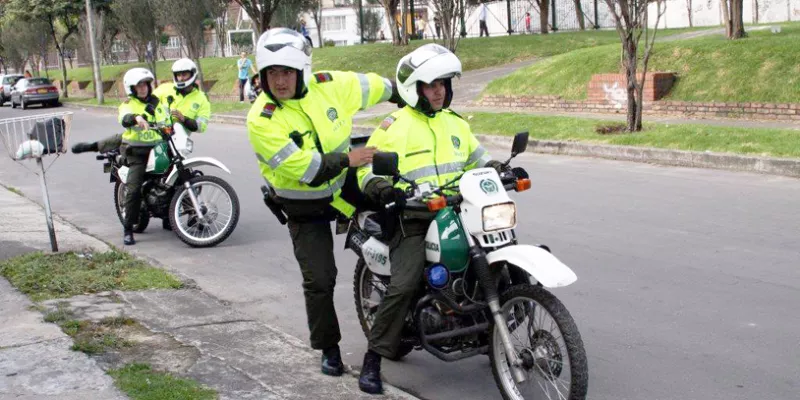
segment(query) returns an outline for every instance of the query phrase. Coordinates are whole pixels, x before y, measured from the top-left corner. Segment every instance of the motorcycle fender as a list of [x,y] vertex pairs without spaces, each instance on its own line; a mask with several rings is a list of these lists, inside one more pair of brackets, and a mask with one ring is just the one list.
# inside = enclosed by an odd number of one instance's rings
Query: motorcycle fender
[[[184,166],[188,168],[193,168],[206,165],[210,166],[214,166],[223,170],[229,174],[231,174],[231,172],[224,164],[217,160],[213,158],[209,157],[198,157],[196,158],[187,159],[183,161]],[[177,169],[173,169],[170,173],[167,179],[166,184],[170,186],[174,185],[178,178],[178,173]]]
[[121,183],[125,184],[127,180],[129,169],[127,166],[122,166],[118,169],[117,174]]
[[539,247],[530,245],[512,245],[487,254],[487,260],[490,265],[499,262],[506,262],[514,265],[520,268],[545,287],[550,288],[561,287],[569,285],[573,283],[577,280],[577,275],[568,267],[549,252]]

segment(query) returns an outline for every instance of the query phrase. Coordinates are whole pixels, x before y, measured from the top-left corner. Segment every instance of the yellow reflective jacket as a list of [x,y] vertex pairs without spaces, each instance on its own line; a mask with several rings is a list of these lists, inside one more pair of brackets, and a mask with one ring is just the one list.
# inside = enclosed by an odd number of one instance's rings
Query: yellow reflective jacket
[[391,81],[374,74],[332,71],[314,74],[306,94],[302,99],[281,101],[281,106],[277,105],[263,92],[255,101],[247,117],[248,135],[259,162],[261,174],[275,193],[289,216],[320,209],[329,204],[348,217],[354,210],[353,206],[341,198],[341,190],[345,182],[348,169],[352,118],[357,112],[389,99],[392,93]]
[[148,122],[157,124],[162,127],[168,120],[168,116],[166,108],[160,103],[156,97],[151,96],[149,102],[154,107],[154,114],[150,114],[145,112],[148,103],[142,101],[134,96],[130,96],[127,100],[120,105],[118,109],[118,120],[126,130],[122,133],[122,142],[130,146],[141,147],[151,147],[162,141],[160,133],[153,129],[143,130],[137,126],[133,120],[135,116],[140,115],[144,117]]
[[[178,110],[187,118],[194,120],[197,124],[197,132],[202,133],[206,131],[208,123],[211,117],[211,105],[205,93],[196,86],[185,96],[175,88],[174,84],[162,84],[152,93],[159,98],[161,104],[167,106],[172,110]],[[168,97],[173,96],[173,102],[169,106]]]
[[[468,123],[457,114],[448,109],[438,112],[432,118],[410,107],[406,106],[385,119],[368,140],[367,146],[375,147],[382,152],[394,152],[398,153],[400,174],[419,183],[430,183],[436,188],[458,177],[461,172],[475,168],[483,167],[493,159],[472,133]],[[376,202],[379,193],[374,192],[381,187],[373,183],[384,179],[373,174],[371,165],[360,167],[357,174],[360,189],[372,200]],[[400,188],[406,188],[408,184],[401,181],[394,186]]]

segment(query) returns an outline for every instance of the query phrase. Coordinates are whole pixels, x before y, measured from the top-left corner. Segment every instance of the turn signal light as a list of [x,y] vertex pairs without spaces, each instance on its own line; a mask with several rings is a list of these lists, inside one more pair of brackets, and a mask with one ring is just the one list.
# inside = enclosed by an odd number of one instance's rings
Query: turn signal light
[[434,212],[446,208],[447,204],[447,201],[445,197],[437,197],[427,202],[427,206],[429,210],[429,211]]
[[516,182],[516,191],[519,192],[527,190],[531,188],[531,183],[530,179],[518,179]]

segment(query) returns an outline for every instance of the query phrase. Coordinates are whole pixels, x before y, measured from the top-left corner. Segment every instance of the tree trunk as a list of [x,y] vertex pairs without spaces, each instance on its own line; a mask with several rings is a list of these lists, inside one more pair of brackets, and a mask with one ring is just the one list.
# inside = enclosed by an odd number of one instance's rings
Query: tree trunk
[[550,0],[537,0],[539,5],[540,11],[540,22],[541,34],[547,34],[549,31],[549,23],[550,11],[549,13]]
[[692,0],[686,0],[687,9],[688,13],[688,17],[689,27],[693,27],[693,7]]
[[409,37],[407,27],[408,5],[408,0],[402,0],[401,20],[402,34],[402,45],[408,45]]
[[731,8],[730,12],[731,16],[731,31],[728,39],[739,39],[745,37],[744,25],[743,20],[743,0],[731,0]]
[[728,0],[720,0],[720,5],[722,10],[723,16],[723,23],[726,29],[726,37],[731,38],[731,22],[730,13],[728,5]]
[[582,9],[581,0],[574,0],[574,2],[576,13],[577,20],[581,31],[585,30],[585,17]]
[[641,126],[636,126],[638,105],[635,93],[636,86],[637,52],[637,46],[634,38],[629,36],[625,39],[625,63],[627,83],[627,101],[628,105],[627,116],[627,128],[629,132],[636,132],[641,130]]

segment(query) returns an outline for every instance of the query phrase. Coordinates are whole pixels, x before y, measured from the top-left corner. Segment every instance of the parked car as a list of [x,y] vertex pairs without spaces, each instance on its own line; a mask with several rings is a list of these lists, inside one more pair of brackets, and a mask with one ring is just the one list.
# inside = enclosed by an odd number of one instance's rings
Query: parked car
[[10,101],[11,97],[11,93],[14,86],[20,78],[21,79],[25,77],[20,74],[6,74],[4,75],[0,75],[0,106],[4,105],[6,101]]
[[11,104],[13,109],[18,105],[25,109],[32,104],[40,104],[44,106],[57,106],[59,103],[59,91],[48,78],[34,77],[21,79],[16,83],[11,93]]

